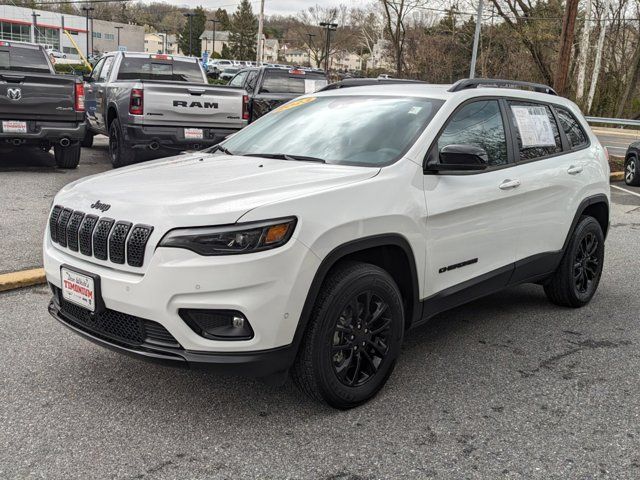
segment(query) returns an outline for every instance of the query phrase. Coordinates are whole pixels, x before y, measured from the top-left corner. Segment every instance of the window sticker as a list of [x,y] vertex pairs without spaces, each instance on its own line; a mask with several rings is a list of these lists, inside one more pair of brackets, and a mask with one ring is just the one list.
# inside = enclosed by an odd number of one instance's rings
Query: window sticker
[[519,131],[523,148],[536,147],[556,146],[556,142],[550,120],[545,106],[511,106]]
[[316,100],[316,97],[306,97],[288,103],[279,107],[274,110],[275,112],[279,112],[287,110],[312,102]]
[[413,115],[417,115],[422,109],[422,107],[416,106],[412,106],[407,113]]

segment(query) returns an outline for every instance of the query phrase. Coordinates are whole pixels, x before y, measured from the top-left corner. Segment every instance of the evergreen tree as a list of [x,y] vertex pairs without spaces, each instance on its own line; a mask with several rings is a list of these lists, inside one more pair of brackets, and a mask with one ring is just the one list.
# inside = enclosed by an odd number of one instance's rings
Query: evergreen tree
[[256,55],[257,25],[257,19],[253,12],[249,0],[242,0],[237,9],[232,16],[231,21],[229,42],[232,55],[234,59],[241,60],[250,60],[255,59]]
[[[192,19],[191,32],[192,51],[191,53],[193,56],[200,57],[202,53],[201,50],[201,45],[200,37],[205,30],[206,14],[202,7],[197,7],[194,11],[195,15]],[[189,35],[190,31],[189,22],[189,17],[187,20],[179,35],[179,49],[187,55],[189,52]]]
[[213,16],[220,22],[218,25],[218,30],[223,31],[228,31],[231,25],[229,17],[226,9],[218,8]]

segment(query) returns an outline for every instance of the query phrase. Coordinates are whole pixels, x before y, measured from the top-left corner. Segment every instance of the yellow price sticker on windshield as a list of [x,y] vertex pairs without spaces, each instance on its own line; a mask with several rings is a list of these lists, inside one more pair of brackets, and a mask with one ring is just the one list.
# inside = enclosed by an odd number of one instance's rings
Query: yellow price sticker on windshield
[[316,100],[316,97],[306,97],[291,102],[281,106],[275,109],[274,111],[278,112],[287,110],[312,102]]

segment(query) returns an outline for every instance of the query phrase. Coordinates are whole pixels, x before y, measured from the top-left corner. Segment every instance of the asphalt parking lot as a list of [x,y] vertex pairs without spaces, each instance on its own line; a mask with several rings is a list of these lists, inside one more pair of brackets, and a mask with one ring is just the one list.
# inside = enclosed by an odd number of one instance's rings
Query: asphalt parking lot
[[[244,478],[357,479],[398,478],[638,478],[640,474],[640,300],[637,293],[640,262],[636,247],[640,230],[640,188],[629,193],[614,187],[611,225],[601,286],[590,306],[575,311],[548,304],[540,287],[531,285],[517,287],[443,314],[407,337],[395,374],[377,398],[357,409],[342,413],[319,405],[300,394],[290,383],[279,389],[248,379],[172,369],[145,363],[105,350],[78,337],[53,320],[45,310],[50,295],[45,286],[0,293],[0,478],[229,479]],[[0,218],[0,272],[39,265],[40,239],[52,195],[64,184],[79,177],[108,169],[105,140],[98,140],[96,148],[84,151],[80,168],[75,171],[55,171],[47,154],[34,152],[25,168],[22,158],[0,157],[0,203],[9,207]]]

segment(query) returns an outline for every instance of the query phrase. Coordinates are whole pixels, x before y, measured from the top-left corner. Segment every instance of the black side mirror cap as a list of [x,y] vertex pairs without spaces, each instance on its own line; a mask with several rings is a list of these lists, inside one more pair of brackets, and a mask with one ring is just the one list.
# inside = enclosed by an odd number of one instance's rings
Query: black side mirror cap
[[479,171],[488,168],[488,154],[483,148],[473,145],[452,144],[444,147],[440,150],[437,161],[432,160],[427,163],[427,170],[432,171]]

